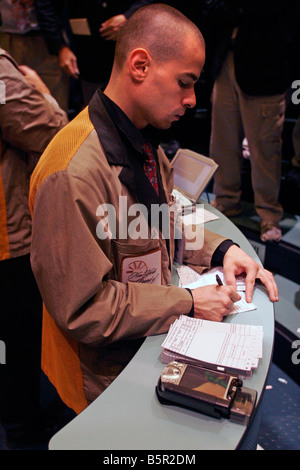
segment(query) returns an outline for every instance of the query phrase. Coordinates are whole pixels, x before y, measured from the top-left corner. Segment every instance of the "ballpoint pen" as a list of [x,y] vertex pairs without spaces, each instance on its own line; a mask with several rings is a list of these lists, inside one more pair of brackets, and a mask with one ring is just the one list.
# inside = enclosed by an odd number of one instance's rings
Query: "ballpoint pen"
[[216,275],[216,279],[217,283],[219,286],[223,286],[223,283],[219,275],[217,273]]

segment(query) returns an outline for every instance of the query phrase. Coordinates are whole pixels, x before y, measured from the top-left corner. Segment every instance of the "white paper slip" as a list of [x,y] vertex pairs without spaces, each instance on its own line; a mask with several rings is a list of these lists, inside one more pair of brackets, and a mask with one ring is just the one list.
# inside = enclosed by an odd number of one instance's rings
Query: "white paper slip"
[[[217,284],[216,275],[218,274],[220,278],[224,285],[226,284],[223,269],[222,267],[217,267],[213,268],[206,272],[202,274],[198,273],[188,266],[182,266],[177,268],[180,284],[178,286],[193,289],[202,286],[209,285],[213,285]],[[240,275],[236,276],[236,287],[237,291],[245,291],[245,274]]]
[[198,273],[194,270],[188,266],[184,265],[183,265],[179,267],[178,266],[177,271],[179,279],[179,287],[184,287],[197,281],[201,278],[201,274]]
[[245,298],[245,293],[241,291],[239,293],[242,299],[236,302],[235,302],[232,308],[229,313],[230,314],[235,314],[250,311],[255,310],[258,308],[252,303],[248,303]]
[[176,201],[180,206],[185,207],[190,207],[194,204],[193,203],[190,199],[185,196],[178,190],[174,188],[172,192],[172,194],[176,200]]
[[181,217],[183,223],[187,225],[196,224],[196,225],[205,223],[206,222],[219,219],[217,215],[208,210],[204,208],[204,204],[198,204],[192,200],[187,197],[178,190],[175,187],[172,192],[177,204],[183,209],[183,213]]
[[193,212],[191,209],[188,214],[184,214],[182,217],[182,222],[186,225],[197,225],[202,224],[209,221],[218,219],[217,215],[207,210],[201,205],[197,206],[197,204],[195,208],[193,206]]

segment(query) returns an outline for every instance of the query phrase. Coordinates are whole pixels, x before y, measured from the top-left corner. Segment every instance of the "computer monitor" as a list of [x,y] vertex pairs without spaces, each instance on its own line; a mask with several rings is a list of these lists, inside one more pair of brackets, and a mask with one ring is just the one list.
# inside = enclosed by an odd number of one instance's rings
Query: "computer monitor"
[[178,190],[185,196],[195,203],[205,189],[218,167],[215,161],[211,159],[188,149],[179,149],[171,162],[174,170],[174,189]]

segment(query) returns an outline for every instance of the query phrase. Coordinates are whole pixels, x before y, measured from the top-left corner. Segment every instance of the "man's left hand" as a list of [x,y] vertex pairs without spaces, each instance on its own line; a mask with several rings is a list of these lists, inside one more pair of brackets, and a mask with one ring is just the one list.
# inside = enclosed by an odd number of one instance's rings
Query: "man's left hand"
[[277,285],[272,273],[265,269],[242,250],[235,245],[232,245],[225,254],[223,262],[223,266],[226,283],[236,289],[236,279],[234,277],[244,272],[246,273],[245,286],[246,284],[246,301],[251,302],[252,300],[254,287],[256,279],[259,279],[264,285],[268,291],[269,297],[272,302],[277,302],[279,298]]

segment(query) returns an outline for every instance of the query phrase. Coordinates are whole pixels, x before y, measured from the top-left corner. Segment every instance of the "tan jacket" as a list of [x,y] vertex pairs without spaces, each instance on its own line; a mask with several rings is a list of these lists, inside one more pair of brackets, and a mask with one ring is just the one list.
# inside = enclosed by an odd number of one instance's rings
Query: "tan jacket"
[[0,85],[1,89],[0,120],[0,261],[29,253],[31,240],[31,217],[28,205],[29,188],[30,176],[40,156],[53,136],[67,123],[67,115],[54,103],[49,101],[26,81],[18,66],[8,53],[0,48]]
[[[87,107],[55,137],[42,156],[33,174],[31,182],[30,204],[33,216],[32,266],[45,304],[42,355],[43,368],[66,404],[78,413],[101,393],[129,361],[145,336],[166,332],[173,321],[181,314],[188,314],[192,306],[192,298],[187,290],[170,285],[174,243],[171,238],[169,248],[162,237],[154,239],[122,239],[119,227],[121,213],[119,196],[123,196],[129,206],[137,202],[133,188],[124,183],[122,175],[123,165],[110,165],[96,131],[107,132],[105,138],[119,153],[121,160],[127,151],[104,108],[100,110],[101,122],[100,129],[95,129]],[[142,261],[135,256],[154,255],[161,255],[159,270],[161,277],[160,285],[138,282],[131,282],[128,278],[135,260]],[[203,267],[208,267],[213,253],[224,238],[206,231],[204,248],[188,253],[186,260]],[[99,239],[99,223],[101,219],[99,208],[103,204],[110,204],[115,208],[117,232],[116,238]],[[159,149],[158,154],[164,192],[169,197],[172,189],[172,168],[163,151]],[[129,217],[126,224],[127,229],[133,219]]]

